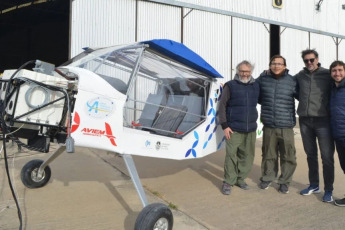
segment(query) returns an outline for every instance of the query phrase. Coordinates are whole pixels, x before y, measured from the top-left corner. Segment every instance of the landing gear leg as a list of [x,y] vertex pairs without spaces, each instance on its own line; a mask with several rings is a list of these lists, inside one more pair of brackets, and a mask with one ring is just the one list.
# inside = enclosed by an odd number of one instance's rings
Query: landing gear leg
[[138,175],[135,164],[131,155],[123,155],[123,158],[125,162],[126,166],[131,178],[134,185],[136,189],[143,206],[144,207],[148,205],[148,201],[147,200],[146,195],[143,188]]
[[131,155],[123,155],[124,160],[128,171],[130,175],[144,208],[139,214],[136,221],[135,226],[135,230],[172,230],[173,222],[173,216],[171,211],[166,205],[159,203],[148,204],[147,199],[135,166],[133,159]]

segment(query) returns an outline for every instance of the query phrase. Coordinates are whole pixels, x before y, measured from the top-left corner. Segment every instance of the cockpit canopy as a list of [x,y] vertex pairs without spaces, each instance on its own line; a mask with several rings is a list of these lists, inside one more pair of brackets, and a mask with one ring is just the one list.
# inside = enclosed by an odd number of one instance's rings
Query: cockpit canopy
[[215,77],[222,77],[199,56],[183,45],[169,40],[153,40],[131,45],[116,46],[99,49],[88,49],[63,65],[73,66],[86,69],[100,76],[119,92],[127,96],[124,112],[124,127],[134,127],[138,129],[146,130],[156,134],[174,137],[182,137],[199,124],[205,120],[206,110],[206,104],[208,97],[210,86]]

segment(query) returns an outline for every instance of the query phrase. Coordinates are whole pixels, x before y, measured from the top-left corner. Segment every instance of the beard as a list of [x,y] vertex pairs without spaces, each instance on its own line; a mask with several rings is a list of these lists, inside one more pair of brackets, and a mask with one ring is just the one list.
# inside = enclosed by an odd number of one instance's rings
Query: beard
[[250,77],[246,78],[244,78],[240,77],[240,80],[241,82],[246,84],[247,83],[250,81]]

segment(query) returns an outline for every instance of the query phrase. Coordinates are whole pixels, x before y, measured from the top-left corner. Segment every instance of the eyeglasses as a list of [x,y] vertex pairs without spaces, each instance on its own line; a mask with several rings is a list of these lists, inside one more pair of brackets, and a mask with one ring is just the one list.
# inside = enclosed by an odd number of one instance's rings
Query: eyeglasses
[[312,63],[314,62],[315,58],[310,58],[312,59],[305,59],[303,60],[306,65],[309,61]]
[[239,70],[239,73],[251,73],[251,71],[249,71]]
[[272,66],[284,66],[284,64],[282,63],[271,63]]

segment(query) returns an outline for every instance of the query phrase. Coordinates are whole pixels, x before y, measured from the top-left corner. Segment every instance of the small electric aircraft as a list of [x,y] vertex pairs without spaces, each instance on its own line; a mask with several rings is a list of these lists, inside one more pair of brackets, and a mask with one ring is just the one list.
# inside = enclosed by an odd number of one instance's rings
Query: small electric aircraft
[[[168,207],[162,204],[148,204],[147,200],[131,155],[135,155],[182,160],[203,157],[224,147],[224,134],[217,121],[216,109],[222,93],[222,86],[217,79],[223,77],[198,55],[182,44],[169,40],[151,40],[128,45],[122,45],[96,49],[86,48],[84,52],[78,55],[59,67],[45,62],[37,61],[28,62],[16,70],[6,70],[0,82],[1,118],[3,137],[10,138],[23,146],[35,151],[48,152],[50,141],[58,142],[60,147],[45,161],[36,159],[27,163],[21,170],[21,180],[27,188],[39,188],[45,186],[51,177],[50,163],[64,151],[74,152],[74,146],[90,147],[109,151],[120,154],[123,158],[144,208],[136,220],[135,229],[172,229],[173,223],[172,214]],[[35,67],[32,71],[23,68],[28,64],[35,62]],[[19,138],[27,140],[27,144],[20,142]]]

